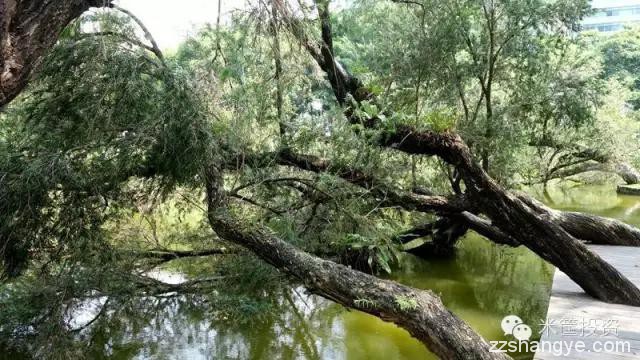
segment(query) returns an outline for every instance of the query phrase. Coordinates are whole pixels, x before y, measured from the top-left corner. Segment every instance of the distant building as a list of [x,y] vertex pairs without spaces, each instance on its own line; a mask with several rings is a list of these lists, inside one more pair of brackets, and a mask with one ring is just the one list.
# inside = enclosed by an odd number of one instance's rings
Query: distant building
[[596,30],[600,32],[613,32],[623,29],[625,25],[640,24],[640,0],[592,0],[592,7],[596,12],[582,21],[582,30]]

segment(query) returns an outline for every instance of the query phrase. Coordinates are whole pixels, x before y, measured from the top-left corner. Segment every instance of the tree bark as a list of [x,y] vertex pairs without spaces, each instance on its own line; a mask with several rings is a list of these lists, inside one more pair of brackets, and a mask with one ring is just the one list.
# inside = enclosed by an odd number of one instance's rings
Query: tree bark
[[[381,120],[376,117],[363,120],[353,114],[353,110],[348,107],[345,112],[348,121],[381,131],[378,145],[411,154],[437,156],[457,168],[465,184],[467,197],[471,204],[473,213],[483,213],[490,219],[492,224],[511,237],[517,238],[519,242],[564,272],[589,295],[606,302],[640,306],[640,290],[617,270],[588,249],[584,244],[547,216],[542,216],[523,201],[498,185],[474,160],[467,146],[458,135],[446,132],[421,131],[409,125],[399,125],[392,129],[380,125]],[[342,74],[331,69],[344,69],[335,59],[331,53],[309,51],[311,55],[330,78]],[[349,93],[357,103],[365,99],[374,99],[373,95],[359,87],[355,93]],[[318,13],[324,28],[328,22],[328,15],[325,10]],[[314,49],[308,39],[294,32],[304,44],[306,49]],[[355,77],[347,73],[342,83],[360,83]],[[323,31],[321,42],[328,45],[332,40],[325,37],[331,33]],[[344,104],[340,89],[333,89],[339,103]]]
[[[489,344],[476,333],[465,323],[447,310],[438,297],[429,291],[417,290],[389,281],[379,279],[334,263],[311,256],[262,229],[249,228],[229,215],[226,208],[222,174],[214,167],[209,167],[205,174],[209,221],[214,231],[223,238],[249,249],[256,255],[305,284],[311,291],[349,307],[361,310],[402,326],[440,357],[447,359],[509,359],[503,354],[490,352]],[[63,28],[91,6],[108,5],[100,0],[55,0],[49,1],[27,0],[5,0],[0,5],[0,23],[2,30],[0,37],[0,106],[7,104],[26,86],[30,77],[48,49],[52,47]]]
[[[442,217],[430,225],[430,234],[426,234],[431,237],[431,241],[426,242],[419,246],[405,250],[410,253],[423,258],[438,257],[440,258],[454,255],[455,251],[455,246],[458,240],[466,233],[469,228],[468,224],[462,219],[454,217]],[[410,234],[405,234],[404,238],[400,239],[405,241],[409,239]]]
[[626,162],[615,162],[613,165],[615,173],[619,175],[627,184],[636,184],[640,182],[640,172],[634,167],[630,164]]
[[0,5],[0,107],[2,107],[18,95],[26,86],[30,77],[37,68],[45,54],[55,43],[64,27],[91,7],[110,6],[110,0],[54,0],[50,1],[36,0],[1,0]]
[[575,212],[568,212],[552,209],[537,201],[525,195],[521,195],[520,198],[539,214],[560,225],[563,229],[576,238],[592,244],[607,245],[634,246],[640,246],[640,229],[617,220],[594,215]]
[[565,150],[570,151],[569,155],[575,158],[582,159],[585,161],[571,166],[564,166],[551,170],[544,180],[547,181],[553,179],[560,179],[591,171],[599,171],[617,174],[628,184],[636,184],[640,182],[640,171],[627,162],[615,158],[596,149],[586,148],[575,144],[567,145],[557,142],[548,136],[543,136],[542,139],[531,140],[528,145],[539,147],[547,147],[559,150]]
[[421,132],[409,127],[403,126],[388,133],[382,144],[412,154],[436,155],[459,169],[467,190],[466,194],[475,212],[487,214],[492,224],[557,267],[564,272],[590,295],[603,301],[640,306],[640,290],[614,268],[588,249],[585,245],[554,221],[551,216],[544,216],[522,200],[525,196],[516,197],[503,189],[478,166],[473,159],[469,150],[459,136],[449,133]]
[[315,257],[298,249],[264,229],[257,227],[251,227],[233,217],[226,208],[221,171],[212,166],[205,175],[207,193],[208,217],[211,227],[221,238],[244,247],[281,271],[303,283],[309,291],[336,302],[344,306],[362,311],[399,325],[427,346],[430,350],[443,359],[509,359],[505,354],[489,352],[490,345],[465,323],[446,309],[439,298],[430,291],[414,289],[394,282],[380,279],[335,263]]
[[[455,194],[447,196],[437,195],[425,189],[415,189],[411,191],[394,188],[382,181],[358,169],[337,165],[328,160],[311,155],[296,153],[288,149],[278,152],[262,154],[244,154],[236,157],[225,166],[230,170],[236,170],[245,165],[256,167],[276,165],[292,166],[298,169],[312,172],[333,174],[352,184],[371,190],[371,195],[376,196],[379,201],[386,206],[396,206],[408,211],[414,211],[426,213],[434,213],[441,217],[455,217],[465,220],[470,229],[498,244],[510,246],[517,246],[521,245],[516,236],[512,236],[502,231],[489,220],[471,212],[472,205],[464,195]],[[543,204],[527,196],[518,196],[537,212],[547,217],[577,239],[588,243],[606,245],[640,246],[640,229],[618,220],[595,215],[551,209]],[[414,233],[420,237],[431,235],[431,224],[426,224]]]

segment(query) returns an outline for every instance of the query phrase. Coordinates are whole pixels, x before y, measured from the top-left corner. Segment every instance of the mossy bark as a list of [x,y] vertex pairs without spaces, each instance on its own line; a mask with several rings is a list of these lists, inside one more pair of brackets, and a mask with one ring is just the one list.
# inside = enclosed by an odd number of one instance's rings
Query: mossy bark
[[208,217],[211,227],[221,238],[246,248],[263,260],[272,265],[282,272],[301,282],[311,292],[336,302],[346,307],[362,311],[394,323],[405,329],[413,336],[425,344],[427,348],[443,359],[508,359],[508,355],[490,352],[490,345],[463,321],[446,309],[440,299],[430,291],[411,288],[392,281],[383,280],[336,263],[315,257],[280,239],[269,231],[237,219],[228,212],[224,195],[221,172],[213,166],[207,170],[207,189]]

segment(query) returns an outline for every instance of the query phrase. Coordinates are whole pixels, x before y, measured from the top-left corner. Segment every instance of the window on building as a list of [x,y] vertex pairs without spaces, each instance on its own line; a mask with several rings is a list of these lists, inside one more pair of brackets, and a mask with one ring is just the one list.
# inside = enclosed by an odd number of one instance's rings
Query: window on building
[[618,24],[605,24],[601,25],[598,25],[597,27],[598,31],[603,32],[609,32],[616,31],[622,29],[622,25]]

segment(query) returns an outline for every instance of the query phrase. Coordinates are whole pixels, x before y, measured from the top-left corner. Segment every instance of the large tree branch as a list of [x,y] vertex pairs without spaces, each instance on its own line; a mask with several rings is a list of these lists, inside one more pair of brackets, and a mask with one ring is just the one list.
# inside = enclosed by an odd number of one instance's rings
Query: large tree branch
[[493,224],[503,232],[514,238],[537,254],[563,271],[584,289],[588,294],[604,301],[634,305],[640,305],[640,290],[617,270],[594,253],[551,218],[543,217],[519,198],[502,189],[483,169],[476,164],[469,150],[458,135],[447,133],[436,133],[425,131],[418,131],[409,127],[400,127],[396,131],[387,133],[387,146],[409,153],[438,156],[458,168],[466,186],[468,199],[473,206],[473,212],[486,214]]
[[452,196],[448,197],[436,195],[425,195],[396,189],[378,179],[359,170],[354,168],[342,167],[337,167],[328,160],[310,155],[298,154],[288,150],[285,150],[278,153],[276,159],[277,164],[284,165],[293,166],[300,169],[318,173],[331,173],[351,183],[369,190],[375,196],[380,200],[382,205],[389,206],[398,206],[408,210],[412,210],[424,212],[436,212],[440,213],[459,212],[463,210],[465,205],[465,201],[463,197],[457,196]]
[[[520,246],[520,243],[515,239],[504,233],[499,229],[491,224],[491,222],[485,219],[466,211],[456,214],[449,214],[448,218],[456,219],[463,222],[464,225],[490,240],[498,244],[506,245],[514,247]],[[427,223],[418,225],[395,236],[395,240],[402,243],[407,243],[413,240],[434,235],[435,232],[444,230],[437,221]]]
[[216,248],[198,250],[178,250],[158,249],[143,251],[130,251],[128,253],[136,257],[151,259],[156,259],[164,262],[183,258],[202,257],[218,255],[225,255],[238,253],[237,249],[233,249],[222,247]]
[[[464,195],[456,194],[447,196],[435,195],[429,191],[417,188],[410,191],[396,188],[381,180],[358,169],[343,165],[337,166],[329,160],[311,155],[296,153],[287,148],[278,152],[259,154],[246,154],[235,156],[233,161],[228,161],[225,165],[226,170],[236,170],[243,166],[260,167],[278,165],[293,167],[297,169],[318,173],[331,174],[341,178],[349,183],[363,188],[369,191],[370,195],[375,197],[380,205],[399,208],[408,211],[437,214],[440,218],[433,223],[419,225],[396,236],[396,240],[404,243],[420,237],[431,236],[435,245],[428,244],[418,249],[412,249],[408,251],[420,256],[431,256],[435,254],[449,254],[453,252],[456,241],[470,229],[499,245],[520,246],[519,242],[492,225],[490,221],[475,215],[468,211],[470,207]],[[441,235],[447,233],[455,236]]]
[[302,251],[275,236],[267,230],[242,223],[230,214],[226,208],[221,171],[214,167],[207,169],[206,177],[207,189],[208,216],[212,229],[222,238],[247,248],[259,257],[281,271],[303,283],[309,291],[334,301],[344,306],[362,311],[395,323],[407,330],[441,358],[450,359],[507,359],[507,355],[490,352],[488,344],[465,323],[446,309],[438,297],[430,291],[414,289],[389,280],[382,280],[327,260],[320,259]]
[[505,233],[497,227],[495,226],[488,220],[466,211],[465,211],[457,215],[453,215],[465,220],[468,227],[486,238],[498,244],[515,247],[521,245],[518,240],[510,235]]
[[152,34],[141,20],[131,12],[126,9],[122,8],[118,6],[113,6],[113,8],[125,14],[133,20],[143,32],[144,36],[151,45],[152,46],[144,46],[148,49],[155,54],[162,63],[165,64],[164,56]]
[[[330,161],[309,155],[296,154],[290,151],[285,151],[276,157],[279,164],[292,166],[309,171],[334,173],[349,182],[365,188],[374,188],[377,193],[382,196],[384,206],[397,206],[406,210],[430,213],[437,213],[442,216],[452,218],[464,223],[469,228],[481,235],[498,244],[512,246],[519,246],[520,244],[516,239],[492,225],[490,221],[482,218],[470,212],[469,204],[464,196],[456,195],[447,197],[435,195],[426,195],[411,191],[395,190],[373,177],[352,168],[334,168]],[[451,228],[442,224],[431,223],[420,225],[404,233],[398,235],[401,242],[407,242],[417,238],[432,235],[437,230],[443,231]]]
[[[379,199],[383,205],[398,207],[405,210],[436,214],[442,217],[454,217],[458,220],[466,222],[467,227],[497,244],[512,246],[519,246],[518,236],[508,234],[500,229],[488,219],[478,216],[472,212],[473,206],[465,196],[461,195],[442,196],[423,191],[410,191],[394,188],[382,181],[357,169],[342,165],[338,166],[326,159],[311,155],[296,153],[287,148],[281,152],[237,156],[226,165],[226,169],[237,169],[245,165],[256,167],[279,165],[288,166],[311,172],[332,174],[352,184],[371,190],[371,194]],[[537,212],[550,218],[570,234],[579,240],[594,244],[613,245],[640,246],[640,229],[618,220],[587,214],[554,210],[526,196],[521,199]],[[412,233],[421,237],[432,234],[430,225],[424,224],[413,230],[407,230],[407,235]],[[408,236],[406,241],[410,241],[412,237]]]
[[537,201],[525,195],[520,195],[520,199],[541,216],[543,216],[558,224],[566,231],[576,238],[594,244],[607,245],[640,246],[640,229],[632,226],[620,221],[595,215],[573,212],[561,211],[552,209]]
[[146,44],[139,40],[132,38],[120,33],[111,31],[104,31],[102,32],[95,32],[83,33],[78,36],[78,42],[88,39],[100,37],[111,37],[119,39],[121,41],[148,51],[153,53],[159,60],[163,61],[162,54],[160,53],[156,53],[156,49]]
[[110,6],[110,0],[53,0],[49,1],[35,0],[5,0],[0,2],[0,107],[2,107],[13,99],[24,89],[33,73],[38,67],[43,57],[54,45],[64,27],[91,7]]
[[563,156],[578,159],[576,163],[566,163],[555,167],[549,171],[544,180],[560,179],[591,171],[597,171],[613,173],[618,175],[628,184],[635,184],[640,182],[640,171],[630,164],[598,149],[589,148],[578,144],[569,144],[559,143],[549,136],[543,136],[542,138],[534,139],[529,142],[530,146],[551,148],[557,151],[568,152]]
[[581,161],[576,164],[572,165],[550,172],[546,178],[546,180],[557,179],[561,179],[593,171],[612,173],[618,175],[628,184],[637,184],[640,180],[640,172],[631,165],[625,162],[610,161],[606,162],[601,162]]
[[[399,125],[392,129],[381,126],[380,118],[371,118],[363,121],[355,115],[351,108],[346,108],[345,114],[349,121],[377,130],[381,133],[379,145],[395,149],[410,154],[437,156],[458,169],[466,187],[466,193],[475,213],[483,213],[503,232],[512,237],[564,272],[590,295],[603,301],[633,305],[640,305],[640,290],[617,270],[594,253],[557,223],[547,217],[543,217],[523,201],[502,188],[477,164],[463,140],[456,134],[420,130],[408,125]],[[330,78],[337,75],[331,72],[332,66],[328,66],[328,62],[336,64],[335,58],[324,58],[320,66]],[[342,104],[339,89],[333,88],[338,102]],[[356,102],[363,98],[361,94],[351,93]],[[344,80],[354,81],[354,76],[347,74]]]

